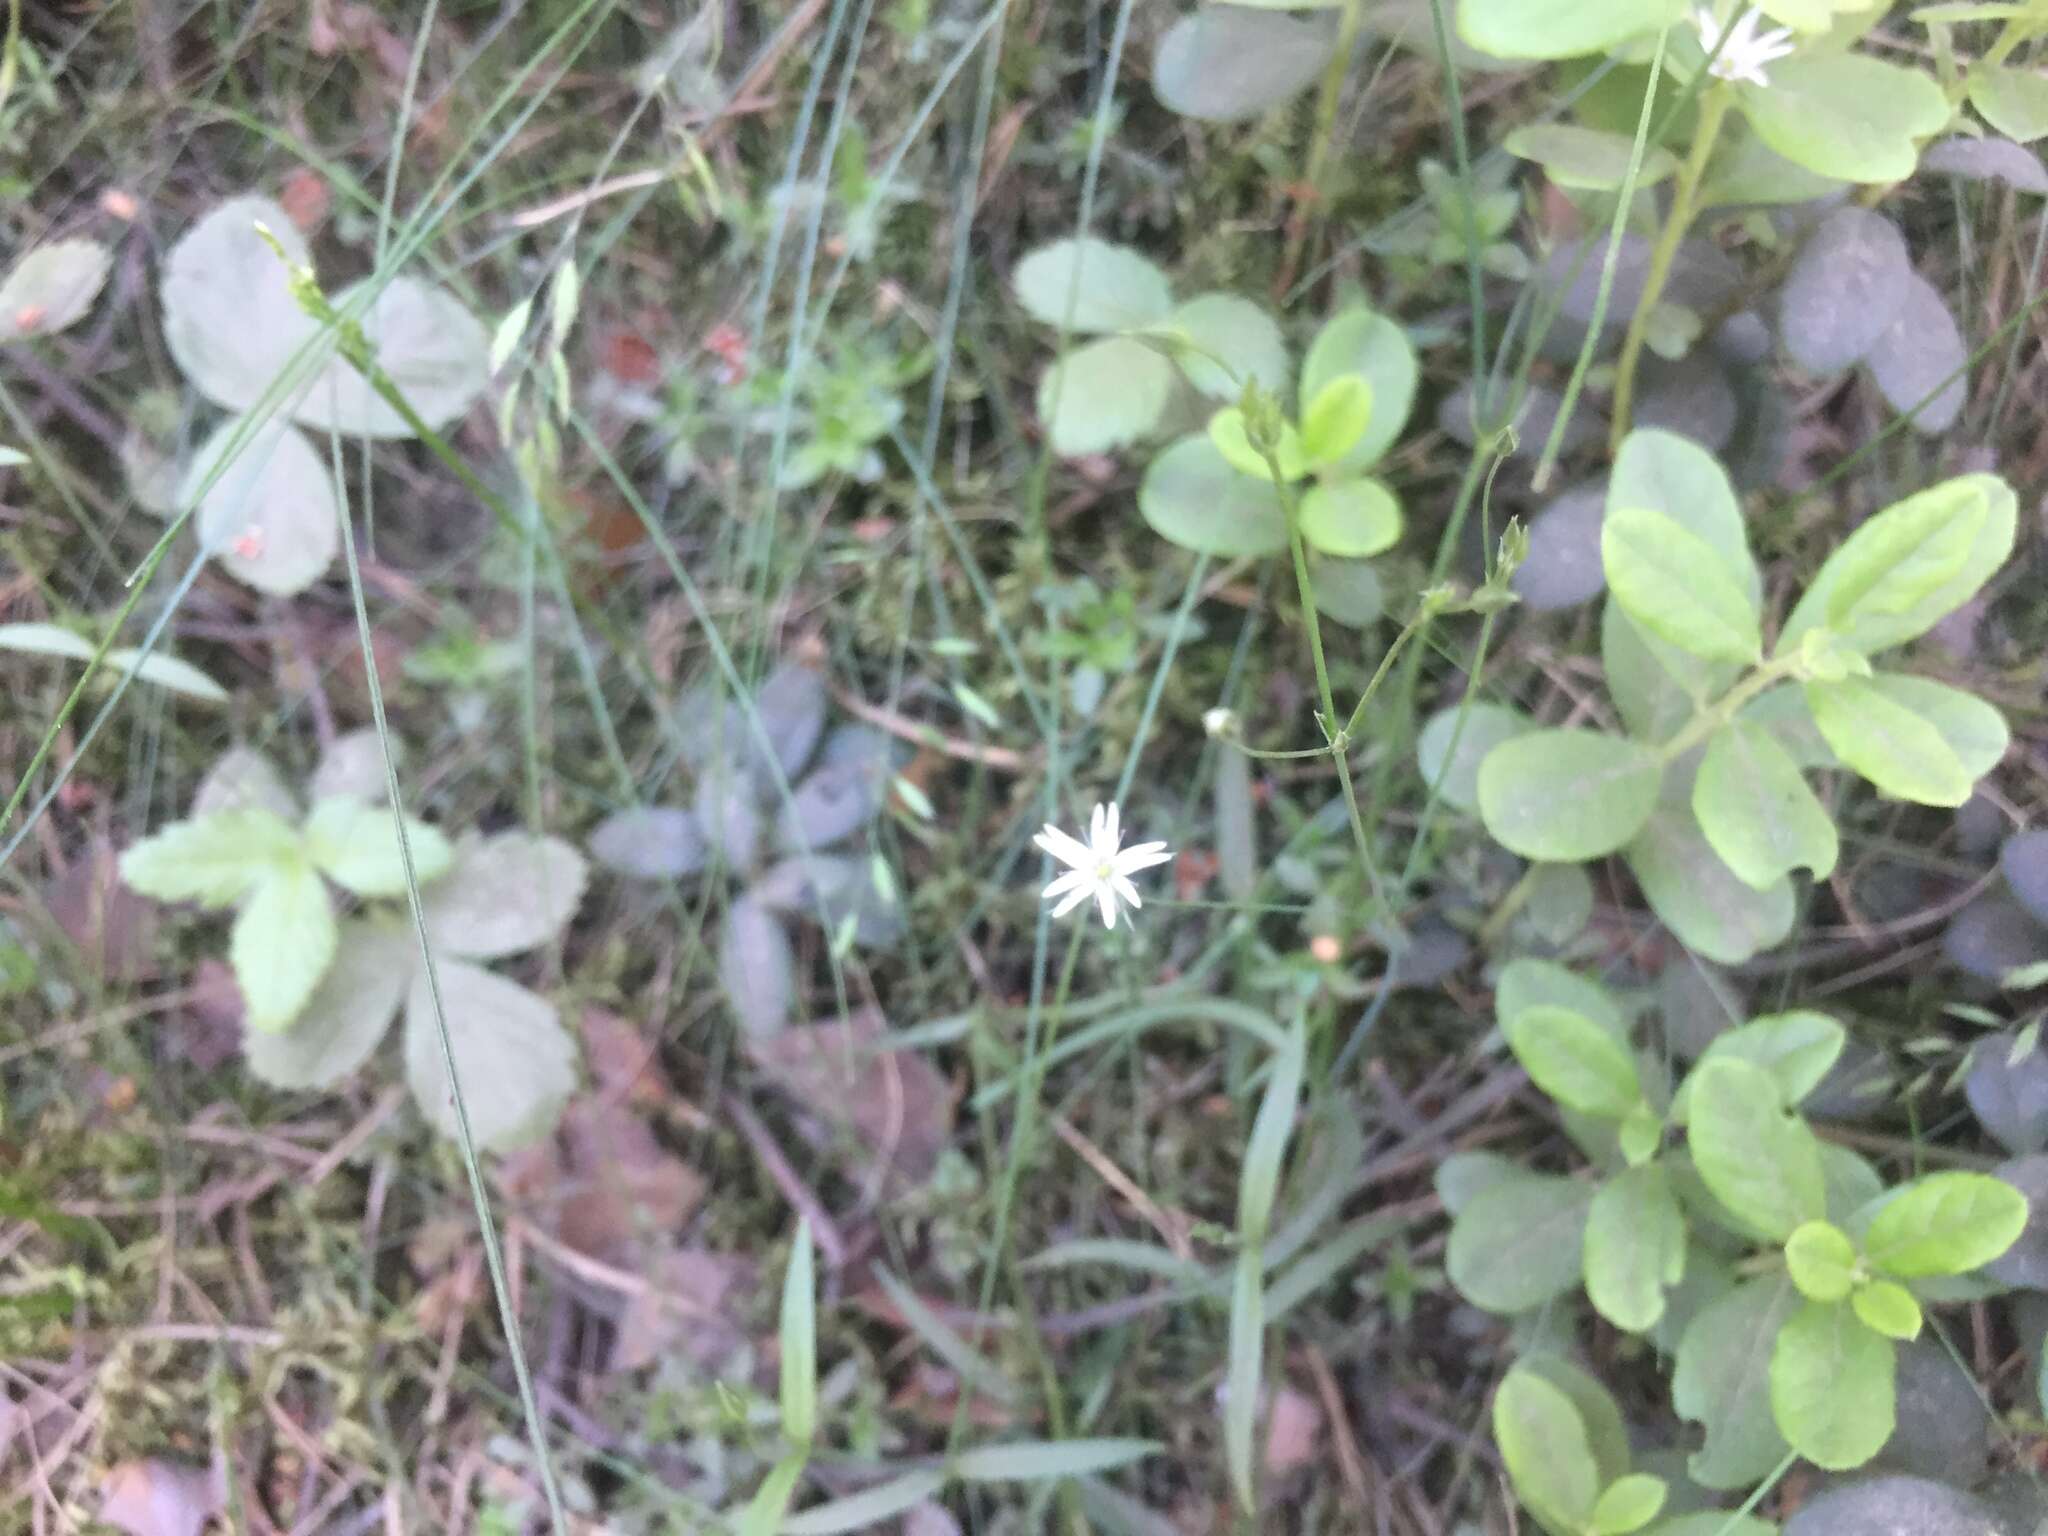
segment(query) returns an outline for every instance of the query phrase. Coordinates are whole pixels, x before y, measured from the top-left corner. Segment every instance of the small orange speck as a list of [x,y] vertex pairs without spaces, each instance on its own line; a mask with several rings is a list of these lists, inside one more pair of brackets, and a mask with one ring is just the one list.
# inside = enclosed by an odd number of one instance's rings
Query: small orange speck
[[230,553],[244,560],[254,560],[260,558],[265,548],[264,531],[259,527],[251,526],[229,544]]
[[135,198],[126,191],[116,188],[109,188],[102,193],[99,201],[101,209],[108,214],[124,222],[133,222],[139,213],[139,206]]
[[34,330],[46,316],[47,311],[45,306],[38,304],[24,305],[15,312],[14,323],[18,332],[24,333]]
[[1309,947],[1312,957],[1319,963],[1327,965],[1336,964],[1342,957],[1342,944],[1336,936],[1328,934],[1319,934],[1311,938]]

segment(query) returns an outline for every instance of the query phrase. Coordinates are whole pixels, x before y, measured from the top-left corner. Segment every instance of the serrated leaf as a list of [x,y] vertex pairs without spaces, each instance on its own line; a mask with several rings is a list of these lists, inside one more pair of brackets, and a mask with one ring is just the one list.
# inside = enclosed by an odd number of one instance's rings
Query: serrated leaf
[[304,590],[324,575],[340,548],[340,504],[326,462],[301,433],[279,417],[249,429],[249,418],[231,416],[196,451],[179,490],[179,505],[197,507],[193,525],[202,548],[235,578],[270,595],[289,596]]
[[[1790,655],[1808,630],[1826,626],[1855,648],[1871,656],[1919,636],[1970,599],[2011,554],[2017,523],[2017,501],[2011,488],[1995,475],[1971,474],[1945,481],[1888,507],[1863,523],[1830,554],[1787,620],[1776,650],[1779,655]],[[1945,565],[1943,527],[1951,523],[1975,530],[1959,567],[1916,597],[1918,578]],[[1886,573],[1905,567],[1897,579]]]
[[1538,860],[1576,861],[1597,857],[1621,847],[1640,830],[1654,810],[1663,773],[1662,758],[1637,742],[1584,728],[1540,730],[1496,746],[1481,765],[1478,782],[1479,805],[1487,830],[1513,852]]
[[1174,386],[1174,365],[1151,344],[1126,336],[1108,336],[1080,346],[1049,365],[1039,381],[1036,409],[1056,453],[1070,457],[1106,452],[1138,441],[1156,429]]
[[243,1045],[246,1064],[257,1078],[274,1087],[291,1090],[323,1090],[337,1086],[368,1061],[396,1015],[418,963],[415,939],[402,928],[355,921],[340,925],[333,961],[290,1027],[275,1032],[246,1034]]
[[1877,1213],[1864,1237],[1864,1250],[1870,1264],[1880,1272],[1903,1278],[1961,1274],[1997,1259],[2015,1242],[2028,1222],[2027,1199],[2009,1184],[1987,1175],[1963,1172],[1943,1172],[1920,1177],[1896,1193]]
[[[365,898],[396,897],[406,893],[406,871],[391,810],[340,797],[316,803],[303,830],[305,853],[322,872],[351,893]],[[407,818],[405,829],[416,881],[423,886],[441,877],[449,868],[453,854],[447,839],[437,830]]]
[[474,959],[494,959],[535,948],[560,934],[574,914],[583,893],[587,870],[580,853],[559,838],[508,831],[485,838],[465,837],[454,847],[446,874],[421,891],[421,904],[428,937],[437,952]]
[[1231,558],[1268,556],[1287,548],[1287,529],[1277,490],[1271,482],[1240,474],[1228,463],[1205,432],[1180,438],[1152,460],[1139,487],[1138,506],[1146,522],[1167,541],[1195,552]]
[[1625,1044],[1592,1020],[1559,1006],[1539,1005],[1525,1009],[1502,1025],[1508,1042],[1533,1081],[1559,1103],[1586,1114],[1618,1120],[1643,1100],[1635,1060]]
[[1824,1219],[1805,1222],[1787,1237],[1784,1249],[1788,1273],[1803,1296],[1812,1301],[1832,1303],[1845,1299],[1854,1285],[1857,1256],[1854,1244],[1846,1234]]
[[329,893],[317,870],[303,860],[291,860],[268,872],[252,889],[232,928],[229,957],[243,997],[246,1025],[252,1032],[281,1031],[299,1015],[327,970],[337,947],[337,926]]
[[1362,559],[1384,552],[1398,542],[1403,527],[1399,501],[1381,481],[1370,477],[1321,482],[1308,488],[1300,500],[1299,517],[1302,537],[1312,548],[1327,556]]
[[1464,1205],[1453,1224],[1446,1254],[1446,1270],[1457,1289],[1471,1304],[1492,1312],[1511,1315],[1540,1305],[1575,1288],[1580,1282],[1584,1233],[1594,1190],[1581,1181],[1524,1173],[1481,1190]]
[[1602,532],[1602,563],[1611,597],[1643,628],[1692,655],[1709,660],[1753,661],[1762,653],[1759,617],[1753,598],[1711,545],[1673,519],[1644,508],[1610,507]]
[[1770,1365],[1774,1341],[1782,1323],[1802,1301],[1785,1275],[1748,1280],[1702,1308],[1685,1331],[1678,1348],[1672,1382],[1672,1401],[1677,1413],[1705,1429],[1705,1444],[1690,1457],[1689,1472],[1701,1486],[1716,1489],[1740,1488],[1764,1479],[1782,1458],[1787,1446],[1772,1417],[1770,1402]]
[[270,811],[249,807],[214,812],[170,825],[126,850],[118,863],[122,878],[133,890],[162,902],[193,901],[214,908],[237,901],[263,880],[298,860],[298,832]]
[[1492,1417],[1494,1437],[1518,1497],[1538,1519],[1556,1530],[1581,1531],[1588,1527],[1599,1495],[1598,1471],[1584,1426],[1571,1399],[1535,1372],[1517,1369],[1507,1373],[1495,1395]]
[[[445,1010],[449,1044],[477,1149],[505,1152],[548,1132],[576,1085],[576,1048],[552,1004],[522,986],[462,960],[436,959],[435,974]],[[457,1121],[427,975],[422,966],[411,979],[406,1002],[404,1050],[408,1083],[424,1117],[442,1136],[457,1136]]]
[[1895,1352],[1890,1342],[1866,1327],[1847,1304],[1808,1301],[1778,1330],[1770,1371],[1772,1413],[1779,1429],[1794,1449],[1820,1467],[1841,1471],[1864,1464],[1882,1447],[1894,1427]]
[[1825,1184],[1818,1143],[1803,1121],[1784,1112],[1775,1080],[1765,1070],[1746,1061],[1726,1058],[1701,1062],[1692,1075],[1688,1140],[1695,1168],[1717,1200],[1740,1221],[1780,1243],[1800,1224],[1826,1215]]
[[1664,1171],[1653,1163],[1628,1169],[1609,1180],[1595,1197],[1590,1208],[1583,1254],[1586,1291],[1596,1311],[1616,1326],[1633,1333],[1648,1332],[1664,1314],[1667,1291],[1683,1280],[1687,1247],[1685,1219]]
[[1018,263],[1012,275],[1012,288],[1021,306],[1039,323],[1083,333],[1108,332],[1139,328],[1166,319],[1173,305],[1168,278],[1154,263],[1132,248],[1090,237],[1060,239],[1030,252]]
[[1726,725],[1711,738],[1696,777],[1691,802],[1702,833],[1716,853],[1743,882],[1758,890],[1768,889],[1795,868],[1806,868],[1817,878],[1824,878],[1834,869],[1840,848],[1833,821],[1803,778],[1796,763],[1764,728],[1737,720]]

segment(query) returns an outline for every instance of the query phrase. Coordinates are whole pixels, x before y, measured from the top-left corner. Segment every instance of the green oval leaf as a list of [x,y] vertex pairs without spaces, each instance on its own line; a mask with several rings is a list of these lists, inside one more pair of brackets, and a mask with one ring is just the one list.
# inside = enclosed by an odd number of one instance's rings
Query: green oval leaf
[[[1502,146],[1512,155],[1541,165],[1552,182],[1561,187],[1598,191],[1616,190],[1623,184],[1633,153],[1633,140],[1624,135],[1566,123],[1545,123],[1520,126],[1507,135]],[[1639,188],[1652,185],[1677,170],[1677,160],[1668,150],[1652,145],[1647,148],[1635,182]]]
[[1769,1386],[1773,1417],[1789,1444],[1807,1459],[1828,1470],[1844,1470],[1864,1464],[1882,1447],[1893,1431],[1896,1358],[1892,1343],[1864,1325],[1849,1305],[1808,1301],[1780,1328],[1772,1353]]
[[1539,1520],[1564,1531],[1582,1531],[1589,1525],[1599,1494],[1598,1471],[1584,1424],[1570,1398],[1536,1373],[1519,1368],[1509,1371],[1495,1395],[1492,1418],[1496,1442],[1518,1497]]
[[1463,1205],[1452,1227],[1446,1253],[1446,1270],[1455,1287],[1472,1305],[1507,1316],[1541,1305],[1577,1287],[1581,1278],[1583,1241],[1593,1190],[1580,1181],[1520,1171],[1480,1190]]
[[1790,882],[1782,878],[1760,891],[1738,878],[1707,841],[1689,804],[1661,804],[1624,851],[1626,862],[1656,914],[1689,950],[1722,964],[1736,964],[1783,941],[1792,928],[1795,904]]
[[2018,1189],[1992,1176],[1965,1172],[1944,1172],[1921,1177],[1901,1189],[1879,1209],[1864,1237],[1864,1251],[1871,1265],[1882,1273],[1904,1278],[1962,1274],[1997,1259],[2017,1240],[2028,1219],[2028,1202]]
[[1333,49],[1333,33],[1315,21],[1257,11],[1242,4],[1205,5],[1176,21],[1161,39],[1153,61],[1152,84],[1161,102],[1177,114],[1203,121],[1234,122],[1255,117],[1306,89],[1322,71]]
[[1950,108],[1941,88],[1928,73],[1889,64],[1863,54],[1807,49],[1768,66],[1769,86],[1738,85],[1738,104],[1761,140],[1783,157],[1821,175],[1858,183],[1884,183],[1909,179],[1917,165],[1916,141],[1930,136],[1947,124]]
[[1303,400],[1313,399],[1334,379],[1348,374],[1360,376],[1370,385],[1372,410],[1365,430],[1340,461],[1342,469],[1365,470],[1380,461],[1408,422],[1419,377],[1419,362],[1413,345],[1399,326],[1365,306],[1354,306],[1338,312],[1320,328],[1304,359],[1298,392]]
[[1871,1281],[1855,1290],[1850,1299],[1854,1314],[1866,1327],[1888,1339],[1909,1343],[1918,1337],[1924,1321],[1919,1303],[1909,1290],[1895,1282],[1881,1279]]
[[1610,509],[1602,529],[1602,562],[1612,597],[1641,627],[1692,655],[1709,660],[1752,661],[1762,653],[1759,618],[1755,602],[1710,544],[1666,515],[1642,508]]
[[1152,346],[1130,337],[1109,336],[1081,346],[1050,364],[1040,379],[1036,399],[1038,412],[1055,452],[1067,457],[1104,452],[1133,443],[1156,429],[1175,383],[1172,363]]
[[1778,1275],[1749,1280],[1704,1306],[1686,1328],[1678,1347],[1672,1381],[1672,1402],[1677,1413],[1705,1429],[1704,1445],[1690,1457],[1688,1471],[1701,1486],[1717,1489],[1742,1487],[1764,1479],[1782,1458],[1787,1446],[1772,1417],[1769,1389],[1772,1346],[1783,1322],[1802,1301],[1787,1277]]
[[1176,307],[1166,323],[1168,328],[1183,335],[1194,347],[1178,354],[1178,366],[1194,388],[1211,399],[1236,400],[1249,379],[1278,396],[1288,389],[1289,354],[1278,324],[1261,306],[1232,293],[1205,293]]
[[1803,1296],[1814,1301],[1832,1303],[1846,1299],[1855,1282],[1856,1248],[1846,1233],[1823,1219],[1803,1223],[1787,1237],[1784,1250],[1789,1275]]
[[1687,1139],[1696,1171],[1718,1202],[1741,1222],[1780,1244],[1800,1225],[1826,1215],[1826,1188],[1818,1142],[1803,1120],[1785,1113],[1772,1075],[1749,1062],[1727,1058],[1702,1062],[1693,1072]]
[[1628,1536],[1648,1525],[1661,1512],[1669,1491],[1663,1479],[1647,1473],[1629,1473],[1618,1479],[1604,1490],[1596,1504],[1590,1526],[1591,1536]]
[[1696,777],[1691,804],[1703,834],[1716,853],[1743,882],[1760,891],[1769,888],[1795,868],[1803,867],[1824,879],[1835,867],[1839,849],[1836,827],[1785,749],[1761,726],[1738,721],[1725,725],[1710,741]]
[[1390,490],[1376,478],[1365,477],[1313,485],[1303,494],[1299,509],[1301,535],[1307,543],[1321,553],[1335,557],[1363,559],[1383,552],[1397,543],[1403,526],[1400,505]]
[[1626,844],[1647,822],[1655,808],[1663,771],[1662,759],[1640,743],[1585,728],[1539,730],[1500,744],[1481,763],[1478,786],[1481,815],[1489,832],[1512,851],[1534,860],[1578,861],[1601,856]]
[[[1700,1065],[1715,1060],[1741,1060],[1766,1071],[1777,1086],[1780,1102],[1790,1107],[1799,1103],[1826,1075],[1840,1055],[1848,1037],[1842,1025],[1825,1014],[1803,1009],[1762,1017],[1718,1035],[1699,1056]],[[1691,1076],[1673,1099],[1672,1117],[1681,1122],[1689,1115]]]
[[1684,6],[1671,0],[1464,0],[1457,8],[1458,34],[1475,49],[1502,59],[1561,59],[1609,51],[1630,39],[1664,29],[1679,19]]
[[229,957],[243,996],[247,1027],[254,1032],[281,1031],[301,1013],[333,959],[337,942],[337,926],[329,893],[318,872],[309,863],[293,859],[259,880],[233,925]]
[[1018,301],[1039,323],[1083,333],[1107,332],[1139,328],[1166,319],[1172,307],[1171,286],[1164,272],[1137,250],[1090,236],[1057,240],[1034,250],[1017,263],[1011,282]]
[[1663,1168],[1647,1163],[1616,1175],[1597,1193],[1590,1208],[1583,1251],[1586,1292],[1596,1310],[1616,1326],[1633,1333],[1646,1333],[1663,1317],[1667,1291],[1683,1280],[1687,1246],[1685,1218]]
[[1992,127],[2009,138],[2025,144],[2048,134],[2048,80],[2032,70],[1979,62],[1968,67],[1967,90],[1970,102]]
[[1962,805],[1972,793],[1975,777],[1935,723],[1895,691],[1881,686],[1878,679],[1849,678],[1834,682],[1808,682],[1805,695],[1819,731],[1841,761],[1887,794],[1920,804],[1954,807]]
[[1536,727],[1522,712],[1509,706],[1476,702],[1461,710],[1459,705],[1448,706],[1431,717],[1417,738],[1417,765],[1425,784],[1432,785],[1443,802],[1468,813],[1477,811],[1477,777],[1484,758],[1500,743],[1531,732]]
[[1146,522],[1163,537],[1182,548],[1226,558],[1269,556],[1287,547],[1287,531],[1277,492],[1270,481],[1248,477],[1233,469],[1206,435],[1196,434],[1179,439],[1151,461],[1138,492],[1138,506]]
[[82,318],[104,285],[112,263],[112,252],[95,240],[76,238],[51,242],[25,253],[0,281],[0,344],[57,333]]
[[1353,451],[1369,424],[1373,406],[1371,384],[1359,374],[1343,374],[1329,380],[1304,402],[1301,424],[1302,451],[1310,464],[1319,466],[1333,463]]
[[1558,1103],[1586,1114],[1615,1120],[1627,1115],[1643,1098],[1633,1055],[1621,1040],[1592,1020],[1561,1006],[1540,1005],[1523,1010],[1503,1026],[1509,1045],[1534,1082]]

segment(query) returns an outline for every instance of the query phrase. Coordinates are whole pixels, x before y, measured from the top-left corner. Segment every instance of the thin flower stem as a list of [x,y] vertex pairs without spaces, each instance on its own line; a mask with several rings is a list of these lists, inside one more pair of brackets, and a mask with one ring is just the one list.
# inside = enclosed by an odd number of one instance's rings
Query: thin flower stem
[[1392,917],[1392,906],[1370,844],[1348,759],[1349,729],[1337,726],[1337,711],[1324,654],[1317,606],[1299,525],[1299,501],[1291,484],[1281,475],[1276,452],[1271,444],[1262,448],[1282,504],[1299,595],[1304,613],[1319,692],[1322,726],[1329,743],[1327,749],[1335,763],[1356,846],[1382,917]]
[[1652,253],[1644,288],[1627,330],[1617,370],[1609,448],[1610,457],[1617,454],[1630,429],[1635,376],[1652,315],[1660,301],[1676,254],[1693,220],[1700,185],[1733,98],[1731,88],[1718,81],[1701,93],[1694,140],[1675,189],[1671,210]]

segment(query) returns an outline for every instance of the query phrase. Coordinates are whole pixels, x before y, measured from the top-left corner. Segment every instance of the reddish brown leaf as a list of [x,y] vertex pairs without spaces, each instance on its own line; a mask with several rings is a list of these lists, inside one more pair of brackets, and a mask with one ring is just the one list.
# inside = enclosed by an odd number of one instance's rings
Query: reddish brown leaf
[[923,1055],[890,1047],[887,1029],[877,1011],[866,1009],[847,1020],[794,1027],[770,1036],[748,1040],[748,1049],[765,1076],[804,1112],[821,1116],[836,1135],[851,1144],[860,1173],[885,1166],[894,1179],[914,1187],[929,1178],[952,1133],[954,1104],[950,1086]]
[[96,839],[48,888],[44,896],[49,914],[80,952],[86,964],[109,982],[134,982],[156,974],[154,950],[158,931],[157,907],[120,883],[115,852],[105,841]]

